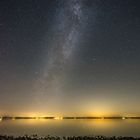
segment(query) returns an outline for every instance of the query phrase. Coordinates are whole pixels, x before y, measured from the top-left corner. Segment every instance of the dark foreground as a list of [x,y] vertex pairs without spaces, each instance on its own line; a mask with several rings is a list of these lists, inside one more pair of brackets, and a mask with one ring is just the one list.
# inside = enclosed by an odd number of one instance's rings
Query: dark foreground
[[130,137],[121,137],[123,136],[117,137],[113,136],[113,137],[97,136],[78,136],[62,137],[52,136],[40,137],[36,136],[38,135],[26,136],[28,135],[15,137],[13,136],[1,135],[0,138],[0,140],[140,140],[140,138]]

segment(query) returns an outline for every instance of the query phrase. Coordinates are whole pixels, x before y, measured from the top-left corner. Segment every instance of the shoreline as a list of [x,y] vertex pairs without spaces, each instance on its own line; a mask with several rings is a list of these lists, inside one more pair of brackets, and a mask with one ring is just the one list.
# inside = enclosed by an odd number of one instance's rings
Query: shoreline
[[100,135],[96,136],[92,135],[94,136],[61,136],[63,137],[59,136],[54,136],[48,135],[44,137],[41,137],[35,134],[36,135],[30,135],[30,136],[28,135],[20,136],[4,135],[0,135],[0,140],[140,140],[140,137],[132,137],[130,136],[131,137],[123,136],[104,136]]
[[51,116],[53,117],[20,117],[6,116],[2,116],[4,117],[0,117],[1,122],[3,120],[12,120],[27,119],[45,119],[58,120],[67,119],[65,120],[69,119],[73,120],[86,119],[109,119],[113,120],[111,119],[118,120],[122,120],[129,119],[136,120],[140,120],[140,119],[139,115],[138,117],[132,117],[134,116],[130,117],[120,116],[122,117],[118,116],[110,117],[105,116],[107,117],[98,117],[94,116],[96,117],[91,116],[83,117],[71,117],[73,116],[61,117],[63,116],[55,117]]

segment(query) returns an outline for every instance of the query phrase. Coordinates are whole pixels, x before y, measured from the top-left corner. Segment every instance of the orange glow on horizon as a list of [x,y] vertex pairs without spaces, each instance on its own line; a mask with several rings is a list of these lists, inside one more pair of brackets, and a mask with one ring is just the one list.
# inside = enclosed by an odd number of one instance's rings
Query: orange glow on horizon
[[53,119],[58,120],[62,120],[64,118],[62,117],[56,117]]

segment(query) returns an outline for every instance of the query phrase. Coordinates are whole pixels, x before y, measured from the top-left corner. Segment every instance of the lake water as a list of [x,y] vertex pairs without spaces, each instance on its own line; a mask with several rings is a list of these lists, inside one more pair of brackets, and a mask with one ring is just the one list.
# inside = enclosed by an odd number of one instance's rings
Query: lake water
[[74,136],[81,135],[94,135],[117,136],[131,136],[140,137],[140,120],[34,120],[30,119],[32,120],[9,120],[1,121],[0,124],[0,134],[4,134],[17,136],[22,135],[29,134],[27,135],[37,134],[40,136],[45,136],[50,135],[57,136],[71,136],[76,135]]

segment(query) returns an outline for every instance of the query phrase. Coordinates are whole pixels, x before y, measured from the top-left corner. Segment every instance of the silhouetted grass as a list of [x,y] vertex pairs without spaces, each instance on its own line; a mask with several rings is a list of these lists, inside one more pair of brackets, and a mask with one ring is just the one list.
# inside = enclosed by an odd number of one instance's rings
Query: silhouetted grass
[[27,136],[29,135],[15,137],[13,136],[4,135],[0,135],[0,140],[140,140],[140,138],[134,137],[127,137],[119,136],[121,137],[112,136],[114,137],[99,136],[72,136],[64,137],[66,136],[62,137],[54,136],[49,136],[49,135],[45,137],[38,137],[37,135]]

